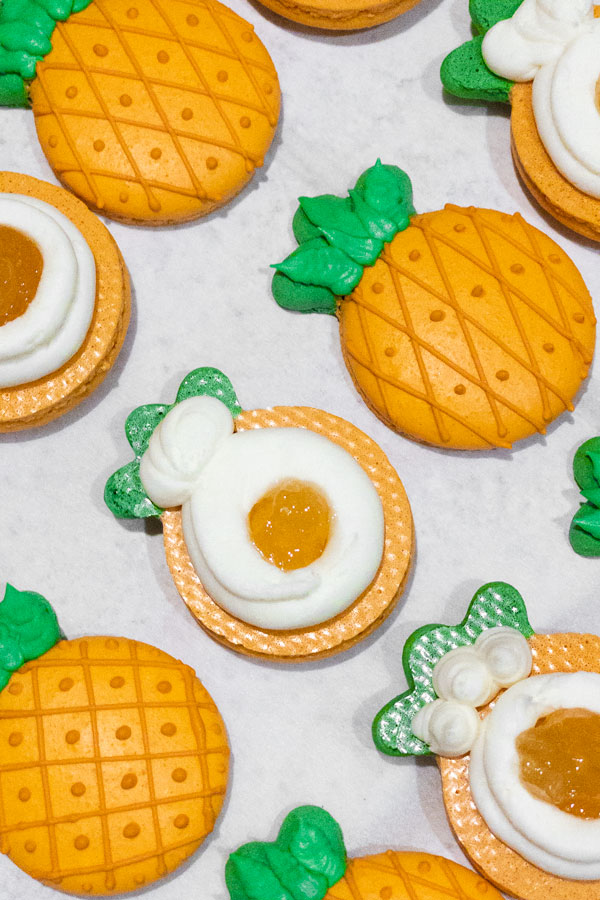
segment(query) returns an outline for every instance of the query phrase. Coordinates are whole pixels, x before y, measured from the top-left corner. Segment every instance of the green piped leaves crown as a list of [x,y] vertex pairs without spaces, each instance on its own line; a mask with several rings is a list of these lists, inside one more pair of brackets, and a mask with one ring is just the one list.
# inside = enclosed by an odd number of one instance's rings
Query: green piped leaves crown
[[575,480],[585,500],[575,514],[572,520],[569,536],[571,544],[577,554],[587,557],[600,557],[600,437],[596,437],[587,441],[579,447],[574,458],[573,467]]
[[36,659],[52,648],[62,638],[55,613],[49,603],[41,595],[31,592],[22,592],[7,584],[3,601],[0,604],[0,690],[5,688],[14,672],[27,662]]
[[341,829],[328,812],[316,806],[303,806],[292,811],[285,819],[275,842],[255,842],[246,844],[230,855],[225,868],[225,877],[231,900],[322,900],[330,889],[343,877],[346,869],[346,853]]
[[230,380],[220,370],[204,367],[190,372],[181,383],[174,404],[150,404],[136,408],[128,417],[125,424],[125,432],[129,443],[134,452],[135,458],[117,471],[109,478],[105,487],[104,498],[109,509],[119,518],[144,518],[161,515],[163,510],[153,504],[145,492],[139,475],[140,461],[147,448],[152,434],[159,423],[175,405],[191,397],[200,396],[208,396],[217,398],[225,404],[234,418],[240,414],[241,408]]
[[451,52],[443,61],[440,74],[443,85],[448,92],[460,98],[490,102],[509,102],[509,95],[514,83],[495,74],[487,66],[482,54],[482,44],[485,33],[498,22],[512,17],[521,4],[523,0],[470,0],[469,9],[476,36]]
[[365,267],[374,265],[387,243],[399,232],[405,230],[415,212],[412,202],[412,187],[409,177],[399,167],[383,164],[378,159],[376,164],[364,172],[346,198],[329,195],[299,198],[299,207],[293,219],[294,234],[300,246],[282,262],[271,266],[277,270],[272,283],[273,295],[280,306],[300,312],[319,312],[336,314],[337,298],[351,293],[361,279]]
[[436,625],[424,626],[413,633],[404,646],[402,662],[409,689],[384,706],[373,722],[373,738],[377,748],[388,755],[399,756],[422,756],[431,755],[431,748],[412,733],[412,720],[420,709],[437,698],[433,685],[433,670],[437,662],[448,652],[458,647],[472,645],[483,631],[493,627],[504,626],[512,627],[528,639],[534,633],[528,619],[524,601],[516,589],[504,582],[492,582],[479,589],[475,595],[462,622],[458,626]]
[[73,14],[88,7],[93,0],[0,0],[0,106],[17,107],[29,107],[27,84],[35,78],[37,65],[52,49],[52,38],[57,21],[65,21]]

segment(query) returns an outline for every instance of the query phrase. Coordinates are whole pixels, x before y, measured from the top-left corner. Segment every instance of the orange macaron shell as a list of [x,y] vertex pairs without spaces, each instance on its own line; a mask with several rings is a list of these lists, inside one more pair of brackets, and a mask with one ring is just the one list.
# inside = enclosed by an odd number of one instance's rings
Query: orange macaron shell
[[16,865],[43,884],[66,893],[102,896],[138,890],[169,874],[185,861],[211,832],[223,803],[227,784],[229,751],[224,723],[212,699],[189,667],[154,647],[126,638],[86,637],[57,643],[50,651],[16,671],[0,696],[0,848]]
[[61,182],[94,209],[114,219],[130,224],[165,225],[185,222],[210,213],[240,193],[263,162],[275,134],[280,108],[280,91],[277,75],[269,54],[249,23],[216,0],[139,0],[111,5],[107,0],[94,0],[90,6],[55,26],[52,51],[38,63],[30,95],[39,140],[50,165]]
[[183,535],[180,510],[167,510],[161,515],[167,563],[179,593],[198,622],[210,635],[221,643],[244,654],[284,662],[291,662],[322,658],[349,648],[375,630],[392,611],[403,590],[409,572],[413,548],[413,522],[409,504],[402,482],[381,449],[367,436],[345,420],[317,409],[297,407],[277,407],[272,409],[244,411],[235,419],[236,431],[258,428],[279,427],[302,427],[320,433],[348,451],[367,473],[375,486],[383,504],[385,525],[385,543],[383,560],[373,582],[353,604],[337,616],[319,625],[303,629],[275,631],[265,630],[237,619],[217,604],[204,589],[190,559]]
[[373,266],[366,267],[359,286],[340,302],[339,313],[342,350],[354,383],[366,402],[387,425],[414,440],[437,446],[473,450],[507,447],[537,432],[544,433],[549,423],[572,406],[572,402],[588,372],[595,348],[595,318],[589,291],[571,258],[547,235],[530,225],[518,214],[447,205],[443,210],[415,216],[407,229],[398,233]]
[[261,0],[264,6],[285,18],[297,23],[312,27],[336,31],[366,29],[391,20],[415,7],[420,0],[372,0],[368,2],[356,2],[356,0],[305,0]]
[[345,876],[325,895],[325,900],[482,900],[501,900],[500,895],[478,875],[465,867],[445,858],[426,853],[388,850],[384,853],[358,858],[348,858]]
[[37,198],[55,207],[76,225],[92,251],[96,266],[96,301],[92,320],[84,341],[73,357],[59,369],[49,375],[32,382],[7,388],[0,388],[0,433],[16,431],[48,423],[77,405],[101,383],[115,361],[123,344],[129,323],[131,294],[129,276],[118,246],[102,222],[80,200],[61,188],[28,176],[7,172],[0,172],[0,193],[13,193]]
[[[449,821],[457,839],[475,868],[502,891],[521,900],[595,900],[600,894],[600,881],[579,881],[562,878],[544,871],[526,860],[493,835],[474,804],[469,785],[469,755],[457,758],[437,758],[442,780],[443,797]],[[558,672],[598,672],[600,656],[600,637],[589,634],[552,634],[548,635],[533,635],[529,640],[533,657],[532,675]]]
[[567,180],[559,171],[549,156],[540,138],[535,121],[532,102],[532,83],[518,83],[511,89],[511,145],[514,163],[527,188],[541,206],[563,225],[591,240],[600,241],[600,200],[582,192]]

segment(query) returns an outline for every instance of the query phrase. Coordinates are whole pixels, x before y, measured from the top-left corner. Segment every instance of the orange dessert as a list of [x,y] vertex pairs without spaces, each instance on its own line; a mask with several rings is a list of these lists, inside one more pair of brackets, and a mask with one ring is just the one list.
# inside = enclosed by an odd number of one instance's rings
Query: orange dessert
[[0,171],[0,348],[4,351],[0,356],[0,434],[46,424],[78,404],[101,383],[116,360],[126,335],[130,312],[130,286],[128,273],[117,244],[99,219],[69,192],[25,175]]
[[477,450],[511,446],[514,442],[544,431],[555,418],[573,407],[573,401],[590,368],[595,346],[595,318],[590,295],[574,263],[550,237],[531,226],[518,214],[448,205],[443,210],[415,215],[410,178],[400,168],[378,163],[362,174],[347,198],[328,196],[302,197],[292,225],[300,247],[274,267],[273,294],[280,306],[299,312],[324,312],[338,317],[343,356],[356,387],[373,412],[392,428],[414,440],[449,449]]
[[190,373],[181,384],[175,404],[141,406],[128,417],[125,429],[136,458],[112,475],[105,488],[105,502],[117,517],[161,516],[167,562],[178,591],[196,619],[216,640],[242,653],[289,662],[321,658],[351,647],[381,624],[394,607],[403,590],[412,557],[413,532],[410,508],[402,483],[379,446],[351,424],[320,410],[295,407],[242,411],[229,380],[218,369],[200,368]]
[[67,5],[29,0],[30,15],[24,16],[20,7],[0,10],[0,49],[21,52],[3,54],[4,76],[0,70],[0,105],[32,107],[41,146],[56,176],[89,206],[110,217],[129,223],[163,225],[190,220],[207,214],[228,202],[246,185],[263,162],[277,127],[281,95],[273,62],[250,24],[216,0],[133,0],[130,4],[107,0],[71,0]]
[[222,805],[227,783],[229,753],[224,725],[216,706],[191,669],[154,647],[127,638],[97,637],[62,641],[54,613],[42,597],[8,588],[0,609],[0,621],[20,647],[19,657],[2,676],[0,699],[0,849],[33,878],[67,893],[102,896],[137,890],[172,872],[194,852],[212,830]]

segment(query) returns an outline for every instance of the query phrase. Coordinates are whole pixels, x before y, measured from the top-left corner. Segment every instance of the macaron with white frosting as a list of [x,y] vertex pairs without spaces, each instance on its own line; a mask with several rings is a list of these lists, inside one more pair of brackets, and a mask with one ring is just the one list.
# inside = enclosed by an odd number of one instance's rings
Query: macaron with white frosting
[[449,92],[464,98],[511,103],[512,150],[517,170],[538,202],[562,223],[594,240],[600,240],[600,22],[594,0],[503,0],[492,7],[483,0],[473,0],[470,9],[477,36],[451,53],[444,61],[441,72],[443,84]]
[[372,441],[348,423],[318,410],[287,407],[243,413],[227,378],[215,369],[198,369],[186,376],[174,405],[141,407],[128,418],[126,430],[137,459],[110,477],[105,493],[106,502],[117,517],[159,515],[162,519],[167,560],[180,593],[197,619],[215,638],[241,652],[284,659],[316,658],[347,648],[373,630],[387,616],[400,595],[412,554],[412,518],[402,483],[384,455]]
[[65,191],[29,177],[10,173],[0,173],[0,397],[0,432],[17,430],[48,422],[77,404],[100,383],[116,359],[125,335],[129,318],[130,296],[129,279],[120,253],[113,239],[97,217]]
[[376,718],[373,733],[377,748],[390,755],[436,755],[442,778],[443,795],[450,824],[473,865],[501,890],[521,900],[596,900],[600,891],[600,797],[597,786],[600,738],[600,639],[594,635],[536,635],[531,627],[522,598],[512,586],[497,581],[478,590],[463,621],[456,626],[435,625],[420,629],[408,640],[402,657],[410,689],[386,705]]

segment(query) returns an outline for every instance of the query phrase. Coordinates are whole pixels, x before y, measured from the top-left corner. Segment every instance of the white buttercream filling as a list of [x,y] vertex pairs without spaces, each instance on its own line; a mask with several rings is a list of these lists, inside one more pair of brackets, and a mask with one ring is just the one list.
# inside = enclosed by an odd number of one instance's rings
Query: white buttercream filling
[[[322,435],[303,428],[265,428],[233,434],[233,421],[225,406],[218,400],[204,397],[187,399],[173,408],[155,430],[140,464],[140,477],[150,499],[159,506],[182,505],[183,534],[193,566],[209,595],[222,607],[245,622],[275,631],[314,626],[334,617],[354,602],[373,581],[382,560],[384,543],[384,516],[381,500],[370,478],[348,452]],[[264,559],[249,535],[248,516],[254,505],[272,488],[289,478],[313,485],[324,495],[331,510],[331,533],[323,554],[311,565],[286,572]]]
[[485,719],[471,752],[469,771],[471,792],[478,810],[495,836],[539,868],[564,878],[579,880],[594,880],[600,878],[600,820],[587,820],[571,815],[532,795],[521,781],[516,739],[524,731],[534,726],[539,719],[556,710],[582,707],[600,715],[600,674],[584,672],[536,675],[511,687],[498,700],[492,711]]
[[593,3],[585,0],[525,0],[513,17],[498,23],[489,30],[483,41],[482,51],[487,66],[498,75],[516,81],[533,81],[533,109],[540,138],[555,166],[567,180],[584,193],[600,199],[600,113],[596,98],[597,85],[600,78],[600,21],[593,16]]
[[94,257],[87,243],[75,225],[56,208],[36,198],[13,194],[0,194],[0,224],[20,231],[38,245],[43,259],[43,269],[36,294],[24,314],[0,327],[0,388],[29,383],[56,371],[74,355],[83,343],[93,316],[96,292],[96,269]]

